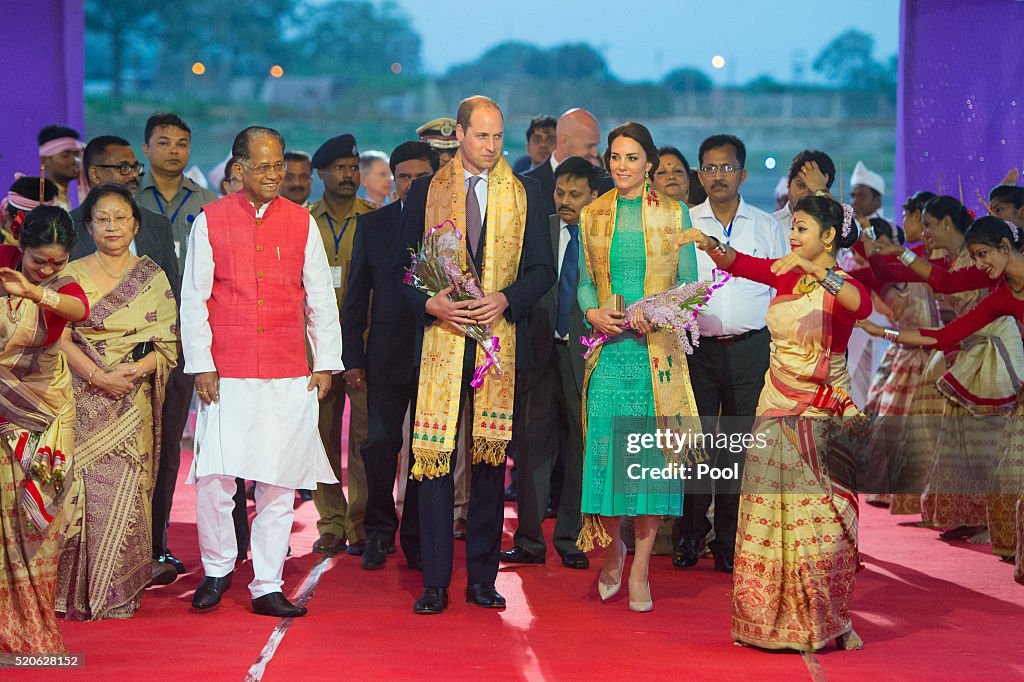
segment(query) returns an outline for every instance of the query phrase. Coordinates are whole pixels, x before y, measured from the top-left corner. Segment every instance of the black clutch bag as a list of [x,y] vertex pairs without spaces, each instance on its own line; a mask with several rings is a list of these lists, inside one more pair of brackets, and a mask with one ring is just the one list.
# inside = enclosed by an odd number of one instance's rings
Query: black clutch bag
[[139,362],[148,354],[154,350],[154,344],[151,342],[144,342],[136,345],[133,349],[131,355],[132,362]]

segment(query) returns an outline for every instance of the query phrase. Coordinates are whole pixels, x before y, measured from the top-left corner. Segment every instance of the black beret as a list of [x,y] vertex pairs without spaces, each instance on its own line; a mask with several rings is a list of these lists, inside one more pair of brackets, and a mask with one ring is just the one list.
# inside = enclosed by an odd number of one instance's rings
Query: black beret
[[339,158],[358,158],[359,154],[354,136],[350,134],[342,134],[328,140],[320,146],[312,156],[311,164],[314,169],[323,169]]

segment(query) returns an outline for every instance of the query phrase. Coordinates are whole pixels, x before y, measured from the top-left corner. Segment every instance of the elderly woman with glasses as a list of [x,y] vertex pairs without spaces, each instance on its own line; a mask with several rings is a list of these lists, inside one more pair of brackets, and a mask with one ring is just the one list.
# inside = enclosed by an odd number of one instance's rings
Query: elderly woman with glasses
[[151,505],[159,454],[162,408],[168,375],[176,363],[177,326],[174,297],[167,276],[150,258],[134,256],[129,248],[139,228],[140,210],[127,188],[109,183],[93,189],[82,206],[84,220],[97,252],[69,264],[68,270],[82,286],[89,300],[91,315],[65,329],[62,346],[72,370],[77,410],[75,437],[82,458],[76,461],[65,510],[71,526],[60,560],[56,608],[70,619],[130,618],[139,606],[143,589],[152,582],[164,584],[175,580],[176,572],[170,565],[154,563],[151,557]]

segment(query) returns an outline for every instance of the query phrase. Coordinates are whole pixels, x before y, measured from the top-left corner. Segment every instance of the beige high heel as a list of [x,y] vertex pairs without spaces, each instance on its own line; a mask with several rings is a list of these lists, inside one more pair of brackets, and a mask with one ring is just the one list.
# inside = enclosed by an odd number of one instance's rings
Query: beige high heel
[[645,586],[648,594],[648,599],[643,601],[638,601],[633,599],[631,593],[629,603],[629,607],[632,611],[639,612],[649,612],[653,610],[653,601],[650,595],[650,586],[648,581]]
[[626,552],[626,548],[620,539],[619,560],[619,580],[613,585],[609,585],[601,581],[599,574],[598,588],[599,596],[602,601],[607,601],[618,593],[621,587],[622,580],[624,569],[624,564]]

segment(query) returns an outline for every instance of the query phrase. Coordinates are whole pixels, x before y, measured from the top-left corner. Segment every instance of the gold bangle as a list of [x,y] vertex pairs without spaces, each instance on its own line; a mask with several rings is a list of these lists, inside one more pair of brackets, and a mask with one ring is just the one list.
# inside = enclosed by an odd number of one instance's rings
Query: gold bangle
[[95,374],[99,369],[99,367],[95,367],[90,373],[87,378],[87,382],[90,386],[92,383],[92,379]]

